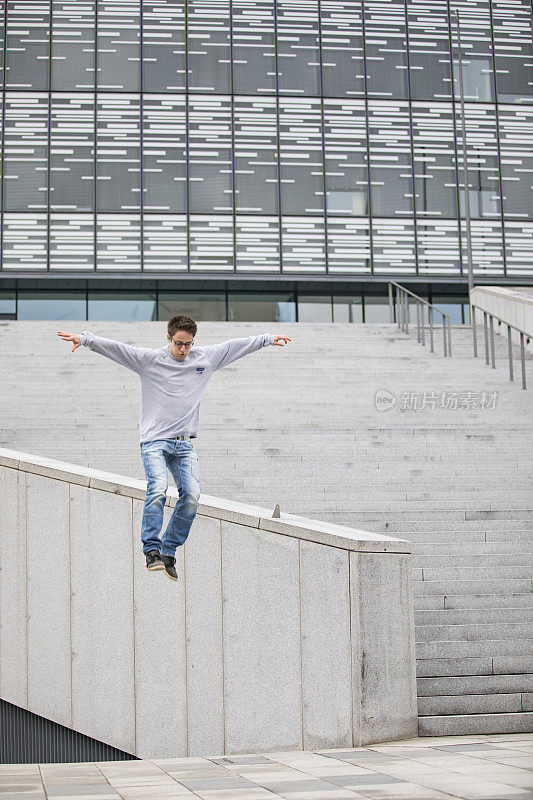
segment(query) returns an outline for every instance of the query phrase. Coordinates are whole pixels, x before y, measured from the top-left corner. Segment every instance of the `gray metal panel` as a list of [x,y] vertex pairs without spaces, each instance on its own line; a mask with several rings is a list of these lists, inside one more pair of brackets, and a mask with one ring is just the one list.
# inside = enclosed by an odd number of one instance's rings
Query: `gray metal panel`
[[92,761],[133,760],[135,756],[96,740],[23,709],[4,700],[0,700],[0,764],[21,763],[66,763]]

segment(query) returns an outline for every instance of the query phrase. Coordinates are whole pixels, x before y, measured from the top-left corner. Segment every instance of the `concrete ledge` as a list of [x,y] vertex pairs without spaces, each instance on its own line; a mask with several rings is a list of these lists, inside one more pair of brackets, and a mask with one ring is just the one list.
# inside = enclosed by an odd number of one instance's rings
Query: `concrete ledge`
[[[176,553],[179,582],[172,582],[161,572],[147,572],[139,537],[146,483],[138,480],[0,448],[0,697],[142,758],[168,758],[325,747],[349,747],[417,735],[413,587],[409,542],[286,514],[273,520],[267,509],[204,495],[188,541]],[[177,500],[177,490],[169,490],[165,525]]]
[[[411,543],[405,540],[315,520],[282,512],[280,518],[272,518],[272,510],[261,507],[201,494],[198,514],[277,533],[344,549],[368,552],[387,552],[412,553]],[[16,451],[0,448],[0,465],[25,472],[92,488],[111,493],[144,501],[146,492],[146,482],[141,480]],[[178,489],[168,486],[166,506],[173,509],[179,497]]]
[[[519,287],[475,286],[470,295],[470,303],[475,305],[482,309],[495,315],[502,320],[521,329],[530,339],[529,345],[524,342],[526,351],[533,352],[533,289]],[[476,324],[481,327],[481,335],[478,330],[478,346],[483,352],[483,314],[478,311],[476,315]],[[495,332],[507,338],[507,329],[495,324]],[[511,337],[514,344],[519,344],[519,335],[516,331],[512,331]]]

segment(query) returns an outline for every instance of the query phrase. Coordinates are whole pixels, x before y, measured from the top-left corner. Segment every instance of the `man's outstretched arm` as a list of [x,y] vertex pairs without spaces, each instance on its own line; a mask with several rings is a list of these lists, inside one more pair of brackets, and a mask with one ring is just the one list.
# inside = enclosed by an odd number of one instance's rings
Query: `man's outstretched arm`
[[206,348],[207,355],[215,370],[221,369],[236,360],[269,345],[284,346],[286,342],[291,341],[290,337],[268,334],[265,334],[253,337],[237,338],[215,345]]
[[84,331],[80,334],[74,334],[64,331],[58,331],[57,335],[65,341],[73,342],[72,353],[80,346],[86,346],[93,351],[103,355],[137,373],[141,373],[146,362],[152,352],[149,348],[138,348],[110,339],[94,335],[89,331]]

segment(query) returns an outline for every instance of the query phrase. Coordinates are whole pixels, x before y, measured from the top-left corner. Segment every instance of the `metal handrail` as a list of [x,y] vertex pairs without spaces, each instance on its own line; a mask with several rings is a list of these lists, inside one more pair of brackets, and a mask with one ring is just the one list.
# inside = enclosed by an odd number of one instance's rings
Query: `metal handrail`
[[[394,305],[396,305],[396,320],[398,325],[405,333],[409,334],[409,295],[416,300],[417,341],[425,347],[425,307],[427,307],[430,339],[430,352],[434,353],[433,316],[433,310],[442,315],[443,342],[443,349],[444,357],[451,357],[451,317],[430,303],[394,281],[388,281],[390,322],[394,324]],[[393,299],[393,287],[395,287],[396,299]]]
[[[508,359],[510,376],[510,380],[514,381],[512,354],[512,345],[511,330],[517,331],[520,336],[520,350],[522,389],[526,390],[525,356],[525,343],[529,344],[531,335],[519,328],[498,317],[494,314],[473,304],[470,304],[472,325],[474,357],[478,356],[477,346],[476,310],[483,312],[484,330],[485,356],[485,361],[488,366],[489,362],[489,354],[492,368],[495,368],[494,326],[493,321],[496,320],[498,325],[503,324],[507,327],[508,347]],[[487,318],[489,319],[488,325]]]

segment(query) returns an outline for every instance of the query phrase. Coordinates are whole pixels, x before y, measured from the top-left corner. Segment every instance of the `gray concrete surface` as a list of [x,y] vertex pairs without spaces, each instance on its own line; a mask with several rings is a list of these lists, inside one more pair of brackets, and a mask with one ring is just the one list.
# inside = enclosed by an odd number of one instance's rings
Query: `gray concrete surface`
[[4,800],[43,800],[53,798],[68,800],[182,800],[189,798],[208,800],[323,800],[491,800],[533,800],[533,734],[502,736],[461,736],[403,740],[392,743],[386,742],[363,748],[317,749],[305,752],[249,754],[231,757],[186,758],[76,764],[0,765],[0,797]]
[[[459,734],[477,723],[469,694],[498,694],[502,685],[493,679],[512,675],[525,712],[496,712],[477,721],[495,731],[508,729],[510,719],[524,726],[529,676],[533,673],[533,646],[528,632],[533,630],[532,552],[533,404],[532,356],[527,354],[530,391],[508,381],[506,341],[496,335],[497,362],[494,370],[472,355],[471,330],[454,326],[452,333],[453,358],[445,360],[389,325],[226,323],[199,323],[199,345],[268,331],[293,337],[287,348],[269,348],[243,359],[215,375],[203,401],[197,443],[205,493],[272,508],[280,502],[282,511],[409,539],[413,547],[420,711],[425,731],[438,733],[442,724]],[[62,322],[0,322],[0,363],[4,377],[0,440],[3,445],[143,478],[136,433],[139,389],[137,376],[84,349],[72,353],[56,336],[57,328],[84,328],[137,345],[160,346],[165,343],[165,323]],[[378,411],[374,396],[382,388],[395,395],[394,409]],[[418,392],[418,408],[400,410],[401,398]],[[459,408],[440,407],[451,392],[457,394]],[[495,407],[481,408],[481,396],[495,393]],[[432,678],[431,705],[425,702],[426,678]],[[479,691],[479,678],[485,678],[486,691]],[[448,677],[466,679],[452,685]]]
[[[143,482],[0,448],[0,698],[140,757],[171,757],[315,747],[352,746],[417,734],[413,589],[409,543],[399,539],[287,515],[271,520],[271,510],[202,495],[190,540],[177,551],[178,582],[170,581],[163,572],[147,572],[138,537]],[[167,495],[167,518],[178,499],[176,488]]]

